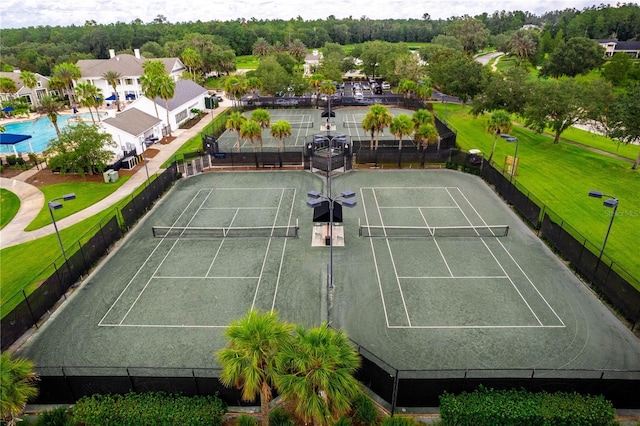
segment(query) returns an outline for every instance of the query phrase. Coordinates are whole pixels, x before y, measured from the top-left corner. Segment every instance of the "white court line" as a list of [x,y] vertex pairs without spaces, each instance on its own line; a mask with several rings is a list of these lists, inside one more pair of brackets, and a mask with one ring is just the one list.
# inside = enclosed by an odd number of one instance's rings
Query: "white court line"
[[249,206],[251,207],[204,207],[199,210],[228,210],[232,209],[241,210],[272,210],[276,208],[274,207],[253,207]]
[[[147,282],[133,302],[119,323],[122,324],[123,323],[151,282],[157,272],[162,266],[173,249],[180,239],[176,237],[176,239],[168,251],[150,277]],[[208,199],[211,195],[213,191],[211,189],[189,221],[186,226],[187,228],[195,218],[200,209]]]
[[453,277],[454,275],[440,247],[438,243],[436,238],[434,236],[433,240],[438,251],[439,252],[446,267],[449,272],[450,276]]
[[508,276],[399,276],[400,279],[405,279],[409,280],[414,279],[426,280],[435,279],[493,279],[508,279]]
[[153,279],[158,279],[185,280],[200,279],[204,280],[215,279],[223,279],[242,280],[246,279],[251,280],[260,278],[257,276],[254,277],[250,276],[243,277],[241,276],[154,276]]
[[433,209],[456,209],[459,207],[453,206],[411,206],[389,207],[385,207],[381,206],[380,208],[381,210],[388,209],[428,209],[426,210]]
[[[398,272],[388,238],[386,238],[386,243],[396,279],[396,282],[400,293],[403,306],[409,327],[411,325],[411,321],[409,316],[407,307],[402,288],[400,281],[398,278]],[[384,223],[380,209],[378,209],[379,218],[384,230]],[[374,189],[373,195],[375,200],[376,206],[380,206],[379,205],[376,194]]]
[[527,329],[550,328],[562,328],[565,326],[549,325],[485,325],[470,325],[466,326],[390,326],[387,328],[396,329]]
[[[141,266],[132,277],[116,299],[99,322],[98,325],[101,326],[102,322],[113,309],[128,289],[140,272],[153,256],[157,250],[164,241],[164,239],[161,239],[156,246],[145,260]],[[200,190],[194,194],[192,198],[171,226],[175,226],[182,216],[194,201],[203,189]],[[208,193],[211,194],[211,188]]]
[[[254,309],[256,300],[260,286],[263,276],[263,274],[268,257],[268,255],[272,240],[270,237],[269,239],[263,260],[259,276],[260,276],[257,283],[256,288],[251,306],[251,309]],[[277,208],[272,225],[273,227],[277,223],[278,213],[279,213],[282,202],[284,196],[285,190],[283,187],[281,190],[280,197]]]
[[[389,321],[383,289],[382,290],[381,280],[379,272],[375,250],[373,243],[373,238],[370,242],[374,264],[379,289],[387,328],[390,328]],[[365,216],[365,220],[367,224],[369,223],[364,194],[362,188],[360,190],[362,203]]]
[[225,240],[225,238],[223,238],[220,242],[215,254],[211,261],[208,269],[205,275],[205,277],[208,277],[215,262],[221,250]]
[[164,324],[160,325],[154,324],[106,324],[105,326],[112,327],[149,328],[200,328],[209,329],[224,328],[228,328],[228,325],[221,326],[213,325],[174,325]]
[[[287,239],[285,238],[280,261],[280,264],[276,281],[276,286],[274,290],[274,293],[272,302],[272,306],[271,310],[273,311],[275,306],[279,285],[282,269],[283,268],[285,252],[286,252]],[[291,202],[288,220],[288,224],[291,225],[292,219],[297,192],[297,188],[294,188],[293,197]]]
[[[507,249],[502,242],[498,239],[497,241],[512,261],[520,271],[529,283],[560,322],[564,328],[565,325],[559,316],[546,299],[537,288],[536,286],[530,278],[525,272],[516,260]],[[469,205],[475,212],[485,225],[487,224],[471,202],[467,198],[463,192],[458,188],[459,192]]]

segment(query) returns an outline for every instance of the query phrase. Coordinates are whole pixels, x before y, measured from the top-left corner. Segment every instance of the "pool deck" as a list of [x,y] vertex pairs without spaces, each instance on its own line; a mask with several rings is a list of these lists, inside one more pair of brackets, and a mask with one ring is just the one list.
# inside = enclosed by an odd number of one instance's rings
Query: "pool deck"
[[[45,202],[44,196],[38,188],[25,182],[30,177],[39,170],[32,168],[12,178],[0,178],[0,187],[15,193],[21,200],[20,209],[11,222],[0,231],[0,250],[40,238],[55,232],[52,224],[33,231],[25,232],[24,230],[40,212]],[[77,223],[108,208],[129,195],[138,187],[146,182],[146,173],[144,168],[140,168],[132,177],[113,193],[96,203],[70,216],[56,221],[59,230],[64,229]],[[207,120],[202,120],[191,129],[177,129],[171,133],[177,138],[169,144],[155,144],[154,148],[160,151],[157,155],[149,159],[147,165],[149,173],[153,174],[159,171],[162,164],[168,159],[188,140],[199,133],[211,121]],[[225,99],[217,109],[213,111],[213,116],[218,115],[231,105],[231,101]],[[0,123],[2,125],[9,123],[10,119],[3,119]],[[79,113],[89,112],[84,108],[79,110]],[[11,119],[15,122],[21,119]]]

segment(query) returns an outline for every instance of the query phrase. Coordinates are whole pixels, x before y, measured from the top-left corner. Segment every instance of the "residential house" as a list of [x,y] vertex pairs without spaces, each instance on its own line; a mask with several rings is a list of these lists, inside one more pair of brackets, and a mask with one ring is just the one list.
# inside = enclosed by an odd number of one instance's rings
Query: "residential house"
[[[81,77],[74,83],[89,82],[101,90],[108,103],[113,102],[116,98],[113,88],[104,78],[104,74],[108,71],[116,72],[121,76],[116,87],[118,99],[122,102],[131,101],[143,95],[140,78],[144,73],[142,65],[147,59],[140,55],[139,49],[134,49],[134,55],[126,54],[115,54],[115,50],[109,49],[110,59],[79,60],[76,64],[81,69]],[[166,71],[176,82],[187,69],[179,58],[153,58],[149,60],[159,60],[163,62]]]
[[8,78],[14,81],[17,89],[16,93],[0,93],[0,100],[4,101],[19,98],[25,98],[29,104],[34,108],[40,105],[40,99],[47,94],[57,94],[57,91],[49,91],[49,84],[50,78],[34,72],[37,82],[36,87],[32,89],[24,85],[20,78],[20,70],[15,70],[12,72],[0,72],[0,77]]
[[303,68],[304,68],[304,75],[311,75],[316,72],[318,68],[323,57],[323,53],[313,49],[312,54],[308,54],[305,56]]
[[[126,110],[137,109],[150,115],[156,117],[156,106],[157,110],[158,118],[163,121],[163,127],[169,125],[172,131],[178,129],[180,124],[195,116],[192,110],[196,109],[201,111],[205,110],[205,99],[208,95],[208,91],[204,88],[191,80],[177,80],[173,98],[168,101],[169,117],[169,123],[167,123],[167,113],[165,100],[160,98],[153,100],[143,96],[139,98],[127,105]],[[168,133],[165,129],[164,134]]]
[[109,147],[114,153],[113,162],[127,158],[125,167],[134,165],[136,158],[142,155],[147,146],[161,139],[163,124],[161,120],[140,110],[134,108],[121,112],[113,117],[102,120],[101,127],[105,132],[110,134],[117,145],[115,148]]
[[616,53],[624,53],[628,54],[632,58],[640,59],[640,41],[619,41],[615,39],[602,39],[596,41],[605,48],[605,56],[612,56]]

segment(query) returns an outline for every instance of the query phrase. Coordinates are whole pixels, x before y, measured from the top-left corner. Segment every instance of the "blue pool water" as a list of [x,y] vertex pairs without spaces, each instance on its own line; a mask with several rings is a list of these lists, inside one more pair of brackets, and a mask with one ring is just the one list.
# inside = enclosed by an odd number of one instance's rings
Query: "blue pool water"
[[[45,150],[50,139],[56,138],[55,130],[50,120],[46,117],[42,117],[35,120],[31,120],[22,122],[5,124],[6,133],[26,135],[31,135],[32,138],[16,144],[15,147],[18,153],[24,153],[31,152],[29,141],[34,152],[39,153]],[[64,128],[69,120],[74,117],[70,115],[60,115],[58,118],[58,125],[60,129]],[[0,145],[0,153],[14,154],[13,146],[5,145]],[[91,124],[91,116],[88,114],[79,114],[77,115],[87,121]]]

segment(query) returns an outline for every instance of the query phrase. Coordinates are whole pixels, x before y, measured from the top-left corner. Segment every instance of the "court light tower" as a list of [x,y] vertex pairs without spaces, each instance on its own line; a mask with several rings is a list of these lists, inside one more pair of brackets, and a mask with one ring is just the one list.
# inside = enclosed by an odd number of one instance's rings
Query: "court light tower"
[[48,207],[52,220],[53,224],[57,237],[68,271],[71,277],[72,275],[70,266],[68,260],[61,238],[54,215],[52,210],[57,210],[63,208],[63,204],[58,200],[67,201],[76,199],[75,193],[70,193],[53,199],[48,202]]
[[515,149],[512,167],[511,166],[510,183],[512,182],[517,164],[517,160],[518,148],[519,141],[517,137],[512,136],[508,134],[501,134],[500,137],[504,139],[509,143],[511,143],[515,142]]
[[598,265],[599,264],[603,255],[605,248],[614,219],[616,215],[616,211],[619,203],[619,201],[615,196],[606,194],[600,191],[590,190],[588,195],[591,197],[602,199],[600,198],[606,197],[603,203],[604,206],[611,208],[613,208],[610,221],[605,236],[600,252],[598,260],[599,260]]
[[330,260],[328,280],[328,286],[331,290],[334,287],[333,282],[333,244],[334,206],[336,202],[341,201],[340,205],[351,208],[355,207],[358,203],[354,200],[350,200],[357,194],[355,192],[349,190],[341,192],[342,193],[333,199],[330,195],[323,195],[318,191],[312,190],[307,194],[311,199],[307,201],[307,205],[312,208],[319,207],[324,201],[328,202],[329,208],[329,236],[330,256]]

